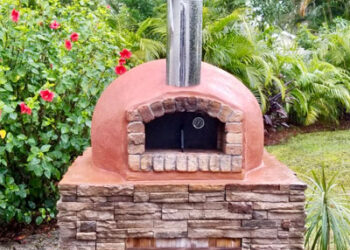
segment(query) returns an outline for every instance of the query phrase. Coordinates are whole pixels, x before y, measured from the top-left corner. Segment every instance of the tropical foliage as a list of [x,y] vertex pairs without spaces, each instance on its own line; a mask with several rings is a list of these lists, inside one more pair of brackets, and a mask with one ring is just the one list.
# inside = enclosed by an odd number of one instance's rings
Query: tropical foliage
[[337,182],[340,172],[334,174],[326,177],[324,167],[322,167],[320,173],[312,172],[312,178],[308,178],[310,183],[309,188],[311,193],[306,207],[308,215],[308,219],[307,220],[308,226],[306,234],[306,246],[310,249],[320,249],[325,250],[332,249],[348,249],[350,246],[350,240],[349,236],[350,228],[350,203],[348,195]]

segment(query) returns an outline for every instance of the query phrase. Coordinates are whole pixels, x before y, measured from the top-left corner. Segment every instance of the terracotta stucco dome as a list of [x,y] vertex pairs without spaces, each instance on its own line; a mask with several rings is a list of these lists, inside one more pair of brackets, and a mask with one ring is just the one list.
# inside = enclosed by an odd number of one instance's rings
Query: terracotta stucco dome
[[128,122],[126,117],[127,111],[152,102],[169,97],[186,96],[194,96],[212,99],[224,103],[233,109],[243,111],[243,124],[243,173],[262,165],[264,135],[262,115],[258,102],[246,86],[230,74],[216,67],[202,62],[201,84],[194,87],[180,88],[166,85],[166,60],[157,60],[138,66],[116,79],[104,92],[98,102],[93,116],[91,132],[92,150],[92,159],[95,167],[118,173],[125,179],[138,179],[149,180],[153,178],[160,179],[227,179],[234,178],[238,174],[230,173],[168,173],[136,173],[131,171],[128,166],[128,149],[127,126]]

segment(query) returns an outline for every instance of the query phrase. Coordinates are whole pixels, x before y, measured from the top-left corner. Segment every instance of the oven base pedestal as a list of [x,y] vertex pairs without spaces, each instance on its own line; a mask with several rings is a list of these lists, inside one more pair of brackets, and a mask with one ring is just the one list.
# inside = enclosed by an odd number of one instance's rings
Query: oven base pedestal
[[60,228],[60,249],[107,249],[122,250],[134,247],[127,244],[131,239],[138,238],[163,239],[240,239],[242,243],[241,249],[303,249],[305,217],[304,206],[306,185],[300,183],[292,184],[244,184],[240,183],[224,184],[196,184],[171,184],[167,185],[139,184],[100,185],[92,184],[63,184],[59,186],[61,198],[58,204],[58,224]]

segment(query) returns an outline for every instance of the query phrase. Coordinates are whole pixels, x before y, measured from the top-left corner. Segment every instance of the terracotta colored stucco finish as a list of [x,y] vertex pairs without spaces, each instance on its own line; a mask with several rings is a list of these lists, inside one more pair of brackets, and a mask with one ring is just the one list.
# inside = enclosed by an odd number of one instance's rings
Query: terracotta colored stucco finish
[[[203,63],[202,68],[201,84],[195,87],[179,88],[166,85],[166,63],[164,59],[143,64],[133,69],[120,77],[109,86],[102,95],[97,105],[93,116],[91,133],[92,147],[92,160],[95,167],[114,172],[127,180],[146,180],[197,179],[241,179],[244,173],[262,165],[263,151],[263,123],[260,108],[255,98],[249,90],[239,81],[230,74],[209,64]],[[127,126],[126,111],[134,109],[141,105],[146,104],[169,97],[173,98],[179,96],[194,96],[214,99],[243,112],[243,173],[239,174],[205,173],[135,173],[128,169],[127,134]]]

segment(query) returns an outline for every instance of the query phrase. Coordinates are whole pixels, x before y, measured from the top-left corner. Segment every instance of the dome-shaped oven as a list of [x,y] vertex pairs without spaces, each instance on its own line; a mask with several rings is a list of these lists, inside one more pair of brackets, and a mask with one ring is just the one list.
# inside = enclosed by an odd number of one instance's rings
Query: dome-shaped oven
[[113,82],[105,91],[98,102],[93,116],[91,136],[92,144],[92,158],[95,167],[116,172],[126,179],[140,180],[163,179],[224,179],[241,178],[243,173],[261,165],[263,152],[263,123],[260,108],[254,96],[243,84],[227,72],[206,63],[202,64],[201,84],[193,87],[181,88],[166,85],[166,63],[164,59],[143,64],[133,69]]

